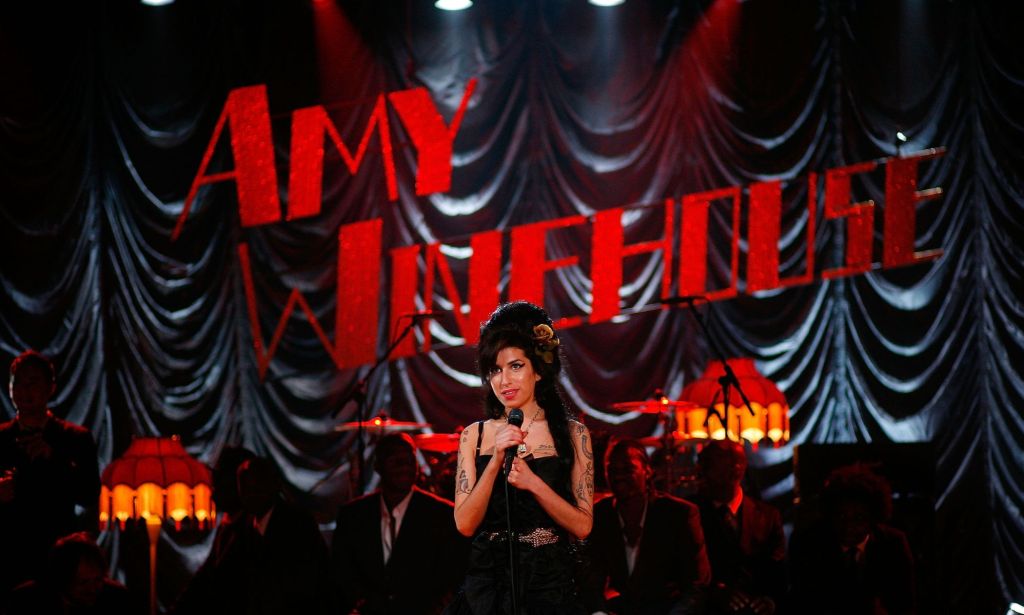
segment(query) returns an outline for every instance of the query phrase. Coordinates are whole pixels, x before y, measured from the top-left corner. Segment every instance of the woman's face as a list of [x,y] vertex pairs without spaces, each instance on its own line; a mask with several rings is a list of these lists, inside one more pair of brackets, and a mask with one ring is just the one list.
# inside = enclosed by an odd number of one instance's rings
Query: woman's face
[[535,403],[535,384],[542,377],[534,371],[532,364],[527,358],[523,350],[516,347],[506,347],[499,351],[496,357],[495,364],[489,374],[489,381],[493,392],[506,409],[519,408]]

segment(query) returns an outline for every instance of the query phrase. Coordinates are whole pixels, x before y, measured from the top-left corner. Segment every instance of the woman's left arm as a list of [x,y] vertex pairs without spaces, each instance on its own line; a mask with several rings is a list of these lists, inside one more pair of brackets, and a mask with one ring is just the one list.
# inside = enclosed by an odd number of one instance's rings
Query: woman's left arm
[[548,515],[559,525],[578,539],[585,539],[591,531],[593,523],[594,463],[589,431],[583,424],[573,421],[568,425],[575,452],[575,459],[571,475],[571,483],[576,504],[566,501],[530,469],[526,462],[518,458],[514,460],[512,470],[509,475],[509,483],[516,487],[530,492]]

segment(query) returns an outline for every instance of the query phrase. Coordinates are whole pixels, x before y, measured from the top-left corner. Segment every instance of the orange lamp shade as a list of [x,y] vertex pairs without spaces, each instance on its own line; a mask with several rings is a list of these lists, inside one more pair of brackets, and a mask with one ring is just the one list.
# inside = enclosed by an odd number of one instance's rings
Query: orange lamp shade
[[[750,403],[753,415],[744,404],[738,392],[731,389],[728,409],[722,396],[720,378],[726,374],[722,361],[711,361],[702,376],[685,387],[681,399],[694,403],[695,407],[687,412],[685,423],[690,437],[719,439],[746,440],[755,445],[767,437],[776,447],[789,440],[789,407],[784,396],[775,384],[758,372],[751,358],[733,358],[728,361]],[[713,408],[716,412],[708,413]]]
[[170,518],[177,524],[190,516],[203,524],[209,523],[213,516],[211,497],[211,475],[207,467],[188,455],[178,438],[135,438],[121,458],[114,461],[106,467],[102,474],[100,521],[102,527],[115,520],[122,526],[129,519],[145,519],[148,525],[158,524]]

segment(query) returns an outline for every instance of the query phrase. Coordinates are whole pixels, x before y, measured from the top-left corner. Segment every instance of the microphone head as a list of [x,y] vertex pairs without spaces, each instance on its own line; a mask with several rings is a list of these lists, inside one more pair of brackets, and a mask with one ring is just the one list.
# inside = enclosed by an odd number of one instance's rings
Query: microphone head
[[508,424],[520,427],[522,426],[524,419],[524,413],[519,408],[514,408],[509,411],[507,420]]

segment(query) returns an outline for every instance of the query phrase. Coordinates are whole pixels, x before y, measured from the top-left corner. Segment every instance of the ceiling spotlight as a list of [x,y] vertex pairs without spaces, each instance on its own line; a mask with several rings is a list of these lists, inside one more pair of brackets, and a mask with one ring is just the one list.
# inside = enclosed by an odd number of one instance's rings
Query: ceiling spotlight
[[473,5],[472,0],[437,0],[434,4],[435,7],[442,10],[453,11],[458,11],[468,9]]
[[907,138],[905,134],[901,131],[897,131],[896,136],[899,141],[903,142],[907,142]]
[[623,4],[626,0],[587,0],[592,5],[602,7],[610,7],[617,6]]
[[141,4],[148,6],[164,6],[169,5],[174,3],[174,0],[141,0]]

